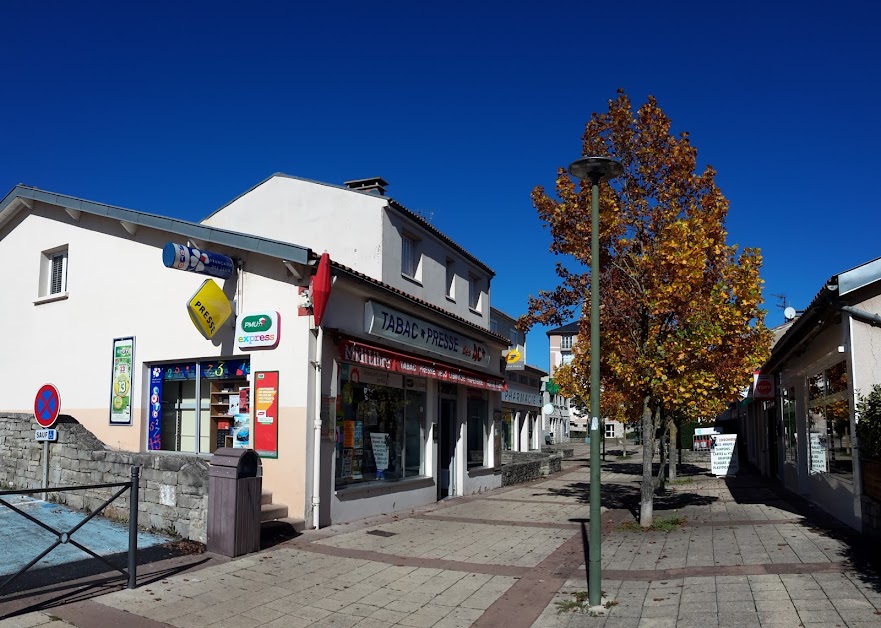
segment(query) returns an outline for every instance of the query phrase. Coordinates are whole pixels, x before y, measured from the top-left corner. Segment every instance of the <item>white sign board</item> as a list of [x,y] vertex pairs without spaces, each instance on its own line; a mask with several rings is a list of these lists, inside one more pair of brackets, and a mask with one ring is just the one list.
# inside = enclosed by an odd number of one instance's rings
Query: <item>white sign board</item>
[[57,441],[58,434],[56,429],[41,429],[35,431],[35,440],[40,442],[45,441]]
[[269,349],[275,348],[278,344],[280,339],[280,316],[277,311],[267,310],[256,312],[246,313],[239,316],[236,321],[236,346],[243,351],[262,348]]
[[739,469],[738,459],[736,449],[736,434],[720,434],[712,436],[711,447],[711,465],[712,473],[717,476],[735,476]]
[[709,427],[705,428],[696,428],[694,432],[694,436],[709,436],[722,433],[719,429],[715,427]]
[[371,432],[370,434],[371,442],[375,464],[378,471],[384,471],[388,469],[389,459],[389,448],[387,442],[387,433]]

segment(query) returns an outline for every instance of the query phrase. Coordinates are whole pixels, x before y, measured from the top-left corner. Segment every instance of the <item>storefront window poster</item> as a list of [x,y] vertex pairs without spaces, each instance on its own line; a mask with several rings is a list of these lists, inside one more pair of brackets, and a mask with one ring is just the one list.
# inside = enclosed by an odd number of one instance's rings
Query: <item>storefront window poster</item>
[[112,379],[111,390],[110,425],[131,425],[132,421],[131,410],[133,361],[134,355],[134,337],[114,339],[113,344]]
[[204,362],[201,363],[201,374],[203,379],[221,379],[247,377],[250,373],[250,360],[244,360],[236,359],[234,360],[220,360]]
[[148,450],[161,450],[161,405],[163,382],[163,368],[159,367],[152,367],[150,370],[150,386],[149,409],[147,444]]
[[251,437],[250,414],[236,414],[234,417],[234,423],[232,428],[233,444],[234,448],[251,448]]
[[351,449],[344,448],[343,452],[341,470],[341,478],[352,478],[353,470],[353,450]]

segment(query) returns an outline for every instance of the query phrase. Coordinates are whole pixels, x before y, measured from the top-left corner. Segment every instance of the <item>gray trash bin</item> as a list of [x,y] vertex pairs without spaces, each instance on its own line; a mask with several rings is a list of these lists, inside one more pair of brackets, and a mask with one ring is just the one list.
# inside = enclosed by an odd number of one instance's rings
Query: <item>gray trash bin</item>
[[251,449],[218,448],[214,453],[209,471],[207,530],[207,551],[233,557],[260,550],[260,509],[262,489],[262,464],[258,455]]

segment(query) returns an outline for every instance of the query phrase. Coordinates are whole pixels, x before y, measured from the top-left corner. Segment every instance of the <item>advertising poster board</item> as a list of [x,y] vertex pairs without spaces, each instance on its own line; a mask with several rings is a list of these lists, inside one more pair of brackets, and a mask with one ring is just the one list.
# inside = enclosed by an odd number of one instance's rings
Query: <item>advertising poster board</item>
[[719,434],[711,437],[711,463],[712,473],[717,476],[735,476],[739,470],[739,463],[736,448],[736,434]]
[[161,449],[161,426],[162,422],[161,409],[161,401],[163,394],[163,369],[159,367],[152,367],[150,370],[150,387],[148,433],[148,450],[157,450]]
[[134,337],[113,339],[112,379],[111,390],[110,417],[109,421],[111,425],[132,425],[131,407],[132,391],[132,380],[134,349]]
[[[253,448],[262,458],[278,458],[278,385],[279,375],[278,371],[256,371],[253,382],[254,386],[254,431]],[[242,405],[240,400],[238,406]]]

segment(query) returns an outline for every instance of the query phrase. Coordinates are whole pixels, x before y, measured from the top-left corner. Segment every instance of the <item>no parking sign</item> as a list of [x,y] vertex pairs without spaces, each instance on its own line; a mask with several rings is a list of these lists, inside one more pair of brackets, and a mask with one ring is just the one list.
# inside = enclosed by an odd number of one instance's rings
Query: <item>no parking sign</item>
[[58,390],[54,385],[47,383],[42,386],[37,392],[34,403],[34,415],[39,425],[45,428],[50,428],[57,420],[60,410],[60,396]]

